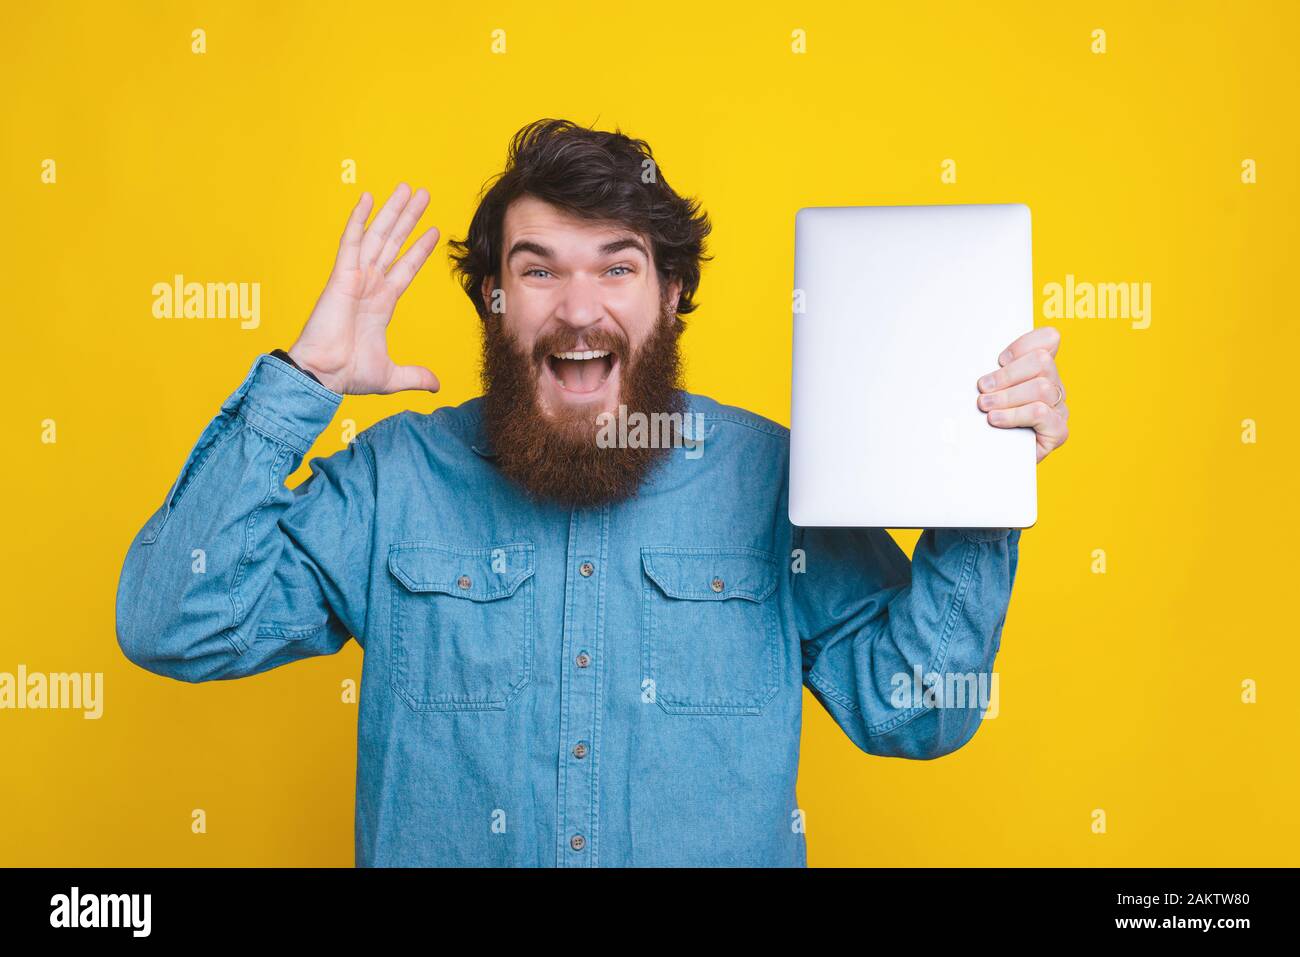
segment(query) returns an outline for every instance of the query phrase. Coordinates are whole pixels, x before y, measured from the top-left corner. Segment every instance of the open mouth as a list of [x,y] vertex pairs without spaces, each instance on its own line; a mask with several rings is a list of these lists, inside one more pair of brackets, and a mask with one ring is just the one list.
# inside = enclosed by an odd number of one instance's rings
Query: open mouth
[[604,384],[616,365],[616,360],[611,352],[603,350],[553,352],[546,357],[547,366],[560,388],[567,392],[578,394],[593,393]]

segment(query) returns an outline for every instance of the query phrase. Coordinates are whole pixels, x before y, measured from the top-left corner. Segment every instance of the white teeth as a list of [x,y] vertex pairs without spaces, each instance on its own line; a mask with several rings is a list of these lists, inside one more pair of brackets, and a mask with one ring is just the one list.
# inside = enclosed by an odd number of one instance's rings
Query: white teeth
[[578,360],[587,360],[606,357],[610,355],[609,351],[596,350],[592,351],[576,351],[553,353],[552,356],[557,359]]

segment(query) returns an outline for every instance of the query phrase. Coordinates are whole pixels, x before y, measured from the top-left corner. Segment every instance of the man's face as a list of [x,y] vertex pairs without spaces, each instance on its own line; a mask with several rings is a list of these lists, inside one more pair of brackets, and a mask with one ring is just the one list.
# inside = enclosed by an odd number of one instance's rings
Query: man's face
[[620,406],[645,414],[678,412],[682,403],[678,343],[681,325],[675,313],[680,283],[668,283],[662,291],[652,258],[652,246],[625,227],[579,220],[537,199],[525,197],[510,205],[505,216],[500,287],[487,280],[482,290],[492,312],[484,321],[484,421],[501,470],[535,497],[576,507],[595,507],[633,496],[665,448],[649,446],[608,447],[598,441],[602,413],[617,414]]
[[[592,420],[603,411],[615,412],[623,396],[623,374],[629,360],[651,336],[664,308],[674,315],[681,285],[674,283],[662,290],[649,243],[626,227],[585,221],[532,196],[524,196],[510,204],[504,218],[500,292],[504,298],[504,326],[522,352],[534,360],[538,409],[555,424]],[[484,284],[484,299],[492,307],[496,290],[490,277]]]

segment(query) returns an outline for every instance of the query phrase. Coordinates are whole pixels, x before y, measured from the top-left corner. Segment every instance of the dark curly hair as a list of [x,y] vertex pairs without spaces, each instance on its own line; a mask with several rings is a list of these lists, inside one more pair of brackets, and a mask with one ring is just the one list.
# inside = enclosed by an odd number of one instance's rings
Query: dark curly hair
[[596,131],[564,119],[540,119],[520,129],[511,140],[505,170],[485,189],[464,241],[448,242],[454,272],[482,319],[490,313],[482,295],[483,280],[490,276],[499,281],[505,211],[512,201],[528,194],[585,219],[617,223],[649,238],[661,286],[675,279],[682,284],[676,312],[679,318],[693,312],[703,262],[712,258],[705,253],[705,239],[712,227],[699,202],[678,196],[663,177],[646,142],[615,132]]

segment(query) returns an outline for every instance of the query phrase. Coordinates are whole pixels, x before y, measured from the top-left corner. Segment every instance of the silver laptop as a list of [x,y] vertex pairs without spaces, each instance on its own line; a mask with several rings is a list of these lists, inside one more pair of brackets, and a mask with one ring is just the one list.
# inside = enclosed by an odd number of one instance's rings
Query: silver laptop
[[1033,430],[994,428],[977,405],[977,378],[999,367],[997,357],[1011,342],[1034,327],[1030,211],[1024,204],[803,208],[796,215],[793,376],[789,513],[794,525],[903,528],[1030,527],[1036,520],[1036,454]]

